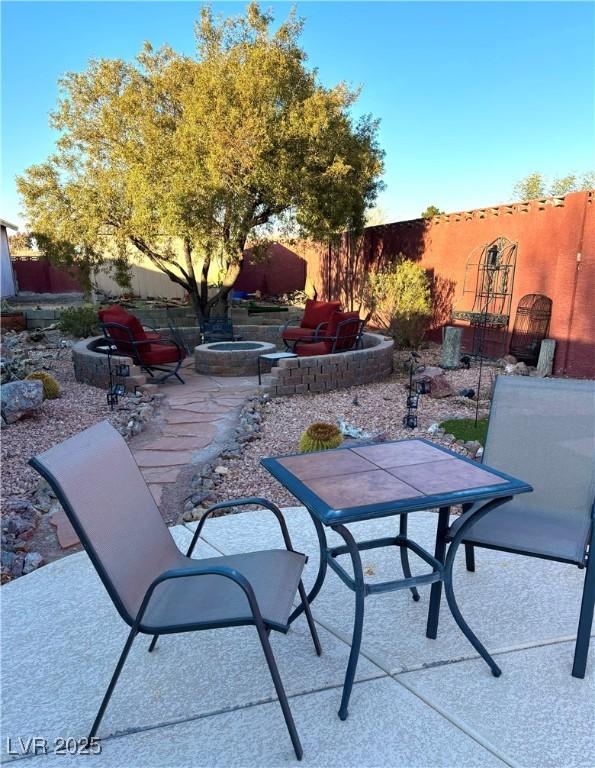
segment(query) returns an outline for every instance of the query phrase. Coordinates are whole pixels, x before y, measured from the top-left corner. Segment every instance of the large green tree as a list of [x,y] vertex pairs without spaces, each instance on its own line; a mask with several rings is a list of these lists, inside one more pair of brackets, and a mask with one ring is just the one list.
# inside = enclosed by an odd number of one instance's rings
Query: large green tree
[[[133,63],[106,59],[91,62],[86,72],[67,74],[61,81],[61,99],[50,121],[59,134],[54,153],[42,164],[30,167],[17,181],[31,228],[40,246],[52,257],[94,268],[111,250],[122,273],[135,252],[143,255],[189,293],[199,319],[222,311],[240,268],[246,242],[258,242],[284,225],[299,235],[327,239],[346,229],[359,231],[381,185],[383,154],[377,143],[378,122],[368,115],[355,121],[350,111],[359,93],[341,83],[331,88],[322,87],[297,41],[303,24],[293,13],[273,31],[271,14],[252,2],[244,16],[229,18],[214,17],[209,7],[203,8],[196,28],[197,56],[180,55],[167,46],[155,52],[148,43]],[[207,282],[210,268],[220,262],[223,277],[217,295],[209,295]]]
[[540,172],[533,172],[516,183],[513,189],[513,193],[516,199],[523,200],[531,200],[544,198],[550,196],[561,196],[573,192],[595,188],[595,172],[586,172],[581,176],[571,173],[563,177],[554,178],[551,182]]

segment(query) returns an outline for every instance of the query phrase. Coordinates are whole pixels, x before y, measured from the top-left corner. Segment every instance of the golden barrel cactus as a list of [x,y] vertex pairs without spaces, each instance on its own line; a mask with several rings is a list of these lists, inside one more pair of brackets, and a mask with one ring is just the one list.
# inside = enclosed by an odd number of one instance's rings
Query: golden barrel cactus
[[42,380],[44,399],[57,399],[60,395],[60,388],[59,384],[54,377],[47,373],[42,371],[37,371],[27,375],[26,379],[33,379]]
[[323,422],[315,422],[309,426],[307,430],[302,435],[300,439],[299,448],[300,452],[304,453],[331,449],[339,446],[343,442],[343,437],[338,427],[332,424]]

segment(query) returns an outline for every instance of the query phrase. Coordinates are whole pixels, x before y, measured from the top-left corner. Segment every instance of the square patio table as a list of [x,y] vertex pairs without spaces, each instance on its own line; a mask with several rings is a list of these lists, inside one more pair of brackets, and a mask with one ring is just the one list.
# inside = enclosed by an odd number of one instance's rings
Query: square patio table
[[[409,439],[365,446],[343,447],[326,451],[261,459],[261,464],[307,508],[316,529],[320,548],[320,564],[316,580],[306,599],[312,603],[322,588],[328,565],[355,594],[355,615],[351,650],[345,678],[339,716],[343,721],[346,717],[361,644],[365,596],[410,588],[414,600],[419,600],[418,586],[431,584],[426,636],[434,640],[437,635],[441,595],[443,583],[448,606],[459,628],[498,677],[501,670],[465,621],[456,603],[452,583],[452,570],[457,549],[471,527],[483,517],[518,494],[532,491],[530,484],[422,439]],[[365,583],[359,551],[388,546],[399,547],[404,578],[380,583]],[[407,514],[435,508],[439,509],[434,555],[407,537]],[[399,515],[399,535],[357,543],[346,525],[350,523]],[[408,549],[432,567],[430,572],[413,577],[409,566]],[[324,528],[329,527],[341,536],[346,543],[329,549]],[[337,556],[350,554],[353,568],[353,578],[337,561]],[[461,504],[464,512],[449,526],[450,507]],[[305,608],[302,604],[291,614],[291,623]]]

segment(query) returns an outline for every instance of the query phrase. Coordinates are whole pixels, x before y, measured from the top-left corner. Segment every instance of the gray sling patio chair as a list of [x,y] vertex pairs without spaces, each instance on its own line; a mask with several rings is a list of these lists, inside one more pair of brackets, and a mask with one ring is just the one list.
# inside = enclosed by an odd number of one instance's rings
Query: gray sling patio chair
[[480,521],[472,528],[465,544],[467,570],[475,571],[474,547],[483,547],[572,564],[586,569],[572,675],[582,679],[585,675],[595,599],[595,504],[594,500],[595,434],[595,383],[587,380],[547,379],[499,376],[496,381],[483,460],[488,465],[522,478],[533,486],[534,492],[517,497]]
[[203,526],[196,530],[186,555],[179,551],[123,438],[108,422],[102,422],[80,433],[30,460],[30,464],[49,482],[81,541],[121,617],[131,628],[126,642],[90,732],[89,739],[95,736],[134,639],[139,632],[154,636],[148,651],[153,650],[158,635],[162,634],[248,625],[255,625],[297,757],[301,759],[302,749],[269,641],[270,630],[287,633],[294,599],[299,591],[317,654],[321,650],[301,579],[306,557],[294,551],[282,513],[275,505],[258,498],[241,499],[214,505],[210,511],[243,504],[257,504],[269,510],[277,517],[286,548],[198,560],[190,558]]

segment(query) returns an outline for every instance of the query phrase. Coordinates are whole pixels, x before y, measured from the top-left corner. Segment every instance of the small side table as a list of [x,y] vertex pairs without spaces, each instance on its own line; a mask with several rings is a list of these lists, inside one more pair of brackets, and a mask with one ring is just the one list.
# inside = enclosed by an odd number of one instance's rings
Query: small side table
[[286,359],[298,357],[297,353],[289,352],[274,352],[272,353],[264,354],[259,356],[257,361],[258,373],[258,381],[259,387],[261,384],[261,360],[266,360],[274,363],[275,362],[282,359]]

